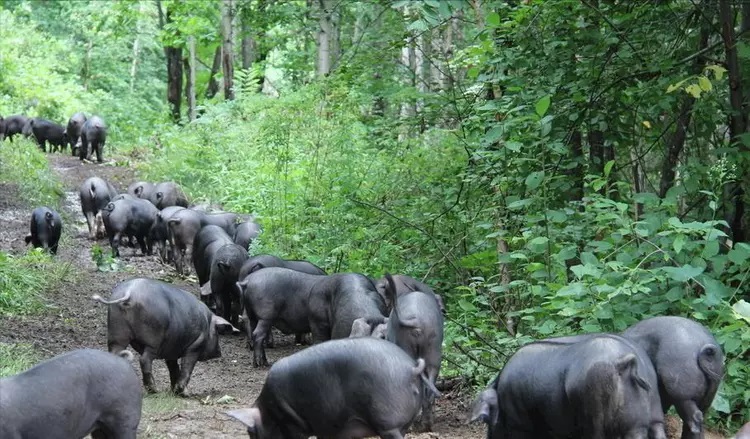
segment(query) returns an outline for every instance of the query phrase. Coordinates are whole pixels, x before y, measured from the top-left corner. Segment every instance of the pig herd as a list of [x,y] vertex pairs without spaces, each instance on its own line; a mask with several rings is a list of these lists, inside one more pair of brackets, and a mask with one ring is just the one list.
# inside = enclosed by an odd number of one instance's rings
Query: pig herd
[[[427,285],[408,276],[387,274],[379,280],[360,273],[328,273],[309,261],[283,259],[273,255],[249,255],[250,244],[262,231],[252,216],[213,210],[208,206],[191,206],[181,188],[173,182],[135,182],[123,194],[102,178],[92,177],[81,183],[79,194],[91,239],[108,237],[113,257],[119,256],[122,244],[150,256],[155,248],[163,263],[172,263],[180,275],[195,270],[200,292],[197,296],[170,284],[147,278],[134,278],[116,285],[107,299],[95,294],[92,299],[107,306],[107,353],[84,349],[60,355],[16,376],[0,380],[0,438],[58,437],[135,438],[140,418],[142,391],[129,362],[128,346],[139,354],[143,385],[148,392],[156,392],[152,371],[153,360],[164,360],[168,368],[172,393],[184,394],[196,363],[221,356],[220,337],[244,331],[255,367],[269,367],[265,349],[273,347],[272,328],[295,336],[298,343],[313,345],[274,363],[253,406],[226,413],[245,424],[251,438],[400,438],[412,427],[420,431],[432,430],[434,401],[440,394],[436,386],[442,357],[444,306],[442,298]],[[598,333],[538,340],[519,348],[488,387],[474,401],[469,418],[487,423],[487,439],[577,438],[596,439],[665,439],[664,413],[673,406],[683,421],[682,439],[704,438],[703,420],[724,374],[723,351],[709,331],[698,323],[682,317],[662,316],[639,321],[620,334]],[[62,225],[59,215],[47,207],[33,210],[27,242],[56,254]],[[46,398],[35,398],[27,392],[29,382],[48,382]]]
[[98,163],[103,161],[103,150],[107,135],[107,127],[103,119],[95,115],[88,118],[82,111],[71,116],[66,126],[57,123],[40,117],[33,118],[22,115],[15,115],[4,118],[0,115],[0,141],[7,137],[11,142],[14,136],[20,134],[26,137],[34,139],[45,153],[49,143],[50,152],[63,151],[70,145],[72,155],[77,156],[82,160],[91,160],[92,154],[96,153]]

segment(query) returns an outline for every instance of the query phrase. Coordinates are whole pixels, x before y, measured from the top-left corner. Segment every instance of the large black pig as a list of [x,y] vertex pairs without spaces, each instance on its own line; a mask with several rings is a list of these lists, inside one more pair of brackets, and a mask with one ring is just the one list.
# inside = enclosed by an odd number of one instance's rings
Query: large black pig
[[65,130],[66,138],[70,145],[72,156],[77,156],[80,145],[81,130],[87,118],[83,112],[76,112],[69,120]]
[[423,397],[424,361],[412,359],[398,347],[388,342],[372,338],[334,340],[308,348],[280,360],[270,369],[261,392],[252,408],[234,410],[227,413],[244,423],[251,439],[306,438],[314,435],[319,438],[360,438],[378,436],[383,439],[403,439],[405,433],[417,414]]
[[55,211],[47,207],[38,207],[32,211],[30,226],[30,234],[26,236],[25,241],[27,245],[30,243],[36,248],[40,247],[56,255],[58,248],[58,243],[61,235],[62,225],[62,221],[60,215]]
[[103,236],[105,231],[98,226],[101,224],[101,213],[111,200],[117,196],[117,191],[111,184],[99,177],[90,177],[79,187],[79,195],[81,204],[82,212],[87,222],[90,238],[95,239]]
[[231,326],[227,321],[215,315],[193,295],[170,284],[147,278],[135,278],[116,285],[108,301],[95,294],[92,299],[108,305],[107,331],[109,352],[119,353],[130,345],[139,353],[144,386],[150,392],[156,392],[152,372],[153,359],[164,359],[168,367],[172,392],[182,394],[187,386],[196,362],[221,357],[217,325]]
[[24,127],[28,124],[29,120],[26,116],[20,115],[7,116],[9,117],[4,118],[0,124],[0,141],[7,137],[11,142],[16,134],[22,134]]
[[90,349],[79,349],[47,360],[20,374],[0,379],[0,438],[9,439],[34,438],[83,438],[89,434],[96,439],[106,438],[135,439],[138,425],[141,417],[142,393],[137,376],[129,362],[133,355],[127,351],[122,351],[119,357],[106,352]]
[[91,116],[83,125],[81,131],[81,147],[79,151],[79,156],[80,160],[91,160],[92,153],[95,151],[99,163],[103,162],[103,149],[106,141],[107,133],[107,127],[103,119],[97,116]]
[[510,359],[489,388],[482,393],[475,403],[472,412],[472,419],[480,419],[488,424],[488,439],[525,439],[571,437],[586,439],[626,438],[631,439],[666,439],[655,371],[645,352],[632,342],[616,335],[601,334],[578,338],[569,336],[561,340],[552,339],[531,343],[519,349]]
[[658,376],[661,401],[665,412],[673,405],[683,421],[682,439],[700,439],[704,438],[703,423],[704,414],[710,407],[724,373],[723,354],[720,345],[705,327],[689,319],[673,316],[663,316],[647,319],[633,325],[623,332],[622,336],[635,342],[646,351],[653,364]]
[[[386,273],[386,294],[393,307],[387,323],[386,339],[394,343],[403,349],[414,359],[423,358],[426,363],[426,375],[430,382],[434,385],[439,374],[442,357],[443,329],[443,316],[439,305],[432,291],[413,291],[398,295],[395,280],[390,275]],[[433,422],[432,407],[434,400],[431,393],[423,397],[422,413],[416,424],[417,429],[423,431],[431,431]]]
[[156,220],[158,209],[146,200],[135,198],[123,198],[110,202],[102,211],[102,219],[111,245],[113,257],[120,257],[119,246],[122,236],[131,236],[136,238],[140,247],[142,254],[152,254],[153,246],[151,239],[151,231]]
[[46,144],[50,143],[50,152],[61,151],[64,149],[67,142],[67,137],[65,133],[65,128],[61,125],[46,119],[40,118],[34,118],[29,121],[32,137],[34,137],[42,151],[46,152]]

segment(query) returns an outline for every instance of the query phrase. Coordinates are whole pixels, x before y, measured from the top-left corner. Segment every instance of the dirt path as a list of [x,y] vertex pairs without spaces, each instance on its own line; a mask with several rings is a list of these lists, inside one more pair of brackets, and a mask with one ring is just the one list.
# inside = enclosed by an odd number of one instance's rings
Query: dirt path
[[[122,268],[114,272],[99,272],[91,257],[91,249],[94,244],[88,237],[87,227],[80,211],[78,187],[89,176],[98,176],[106,179],[123,191],[136,177],[131,169],[115,166],[110,162],[100,165],[84,163],[73,157],[57,154],[48,156],[52,170],[62,180],[66,193],[63,209],[65,231],[57,258],[63,263],[71,263],[79,273],[56,290],[45,292],[44,299],[50,308],[42,315],[0,319],[0,342],[32,344],[44,359],[77,348],[88,347],[106,350],[106,308],[89,299],[95,293],[107,298],[115,284],[131,277],[146,276],[171,282],[197,294],[198,290],[194,279],[180,279],[171,267],[160,264],[155,256],[141,256],[128,248],[122,249]],[[229,409],[252,404],[264,382],[266,370],[253,369],[243,335],[224,336],[221,340],[222,358],[197,364],[184,398],[171,397],[166,392],[169,386],[168,375],[165,365],[160,361],[153,363],[157,388],[162,391],[145,399],[143,416],[139,430],[139,438],[247,438],[247,434],[240,424],[229,419],[223,412]],[[0,189],[0,250],[18,253],[25,250],[23,238],[28,231],[28,216],[33,206],[26,206],[13,186],[3,185]],[[485,437],[483,429],[477,425],[464,425],[468,398],[448,393],[437,403],[435,433],[411,435],[407,438],[434,438],[477,439]],[[293,345],[293,338],[276,334],[277,347],[266,351],[272,362],[301,348]],[[102,240],[97,243],[109,254],[108,242]],[[132,363],[139,372],[138,362]]]

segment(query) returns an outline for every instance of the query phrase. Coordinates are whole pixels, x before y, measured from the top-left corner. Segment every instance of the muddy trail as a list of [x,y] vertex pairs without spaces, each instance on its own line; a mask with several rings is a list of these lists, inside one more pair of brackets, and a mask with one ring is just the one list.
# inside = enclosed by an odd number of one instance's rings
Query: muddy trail
[[[132,169],[115,165],[111,160],[103,164],[82,163],[76,158],[65,155],[47,155],[51,170],[63,183],[65,195],[60,212],[63,216],[64,232],[57,258],[61,264],[70,263],[74,274],[55,291],[41,292],[46,308],[41,315],[0,318],[0,342],[31,344],[41,358],[48,358],[70,350],[85,347],[106,350],[106,307],[91,300],[92,295],[97,294],[108,297],[112,288],[119,282],[134,277],[145,276],[173,283],[197,295],[197,281],[194,277],[180,278],[172,267],[161,264],[156,256],[145,256],[131,248],[121,247],[120,267],[116,271],[100,272],[91,256],[92,246],[99,245],[107,256],[110,250],[106,239],[95,242],[89,239],[87,227],[80,210],[78,188],[87,177],[96,176],[106,179],[122,192],[137,178]],[[248,438],[242,425],[223,414],[226,410],[251,405],[261,390],[267,370],[252,368],[252,359],[246,347],[244,334],[221,337],[222,358],[197,364],[184,397],[170,397],[168,372],[163,361],[154,361],[154,373],[159,394],[146,396],[138,438]],[[407,438],[483,438],[485,431],[478,425],[465,425],[466,414],[471,395],[447,392],[437,403],[435,433],[409,434]],[[33,206],[27,206],[14,186],[0,185],[0,216],[3,226],[0,230],[0,250],[18,254],[25,251],[24,237],[28,232],[28,219]],[[266,350],[269,361],[273,362],[302,348],[294,345],[294,338],[276,333],[276,348]],[[137,355],[132,365],[140,375]]]
[[[87,177],[96,176],[106,179],[121,191],[138,178],[133,170],[108,161],[104,164],[81,163],[77,158],[57,154],[48,156],[51,171],[64,184],[65,196],[61,208],[64,224],[64,231],[57,258],[60,264],[70,264],[74,274],[56,290],[40,292],[46,307],[42,314],[0,318],[0,342],[31,344],[43,360],[70,350],[87,347],[106,350],[106,307],[90,299],[95,293],[107,298],[115,284],[130,278],[144,276],[169,282],[198,295],[197,280],[193,277],[181,278],[172,267],[161,264],[156,256],[144,256],[134,249],[122,247],[118,268],[113,271],[99,271],[91,256],[92,246],[99,245],[107,256],[111,250],[106,239],[95,242],[89,239],[86,223],[81,213],[78,188]],[[231,409],[251,405],[261,390],[267,370],[253,368],[251,356],[246,347],[244,334],[223,336],[221,340],[222,358],[197,363],[184,397],[173,397],[168,393],[169,383],[168,372],[163,361],[154,361],[154,374],[159,393],[146,396],[138,438],[248,438],[242,425],[230,419],[224,412]],[[484,428],[476,424],[467,425],[465,421],[473,395],[466,389],[445,392],[436,404],[434,433],[407,434],[408,439],[478,439],[486,437]],[[26,251],[24,237],[28,232],[28,219],[33,206],[26,205],[15,186],[0,184],[0,250],[16,254]],[[294,337],[275,333],[276,348],[266,350],[269,361],[273,362],[302,348],[294,345]],[[667,421],[670,438],[678,438],[681,426],[678,418],[670,416]],[[707,439],[723,438],[720,434],[708,433]],[[137,356],[132,365],[140,376]]]

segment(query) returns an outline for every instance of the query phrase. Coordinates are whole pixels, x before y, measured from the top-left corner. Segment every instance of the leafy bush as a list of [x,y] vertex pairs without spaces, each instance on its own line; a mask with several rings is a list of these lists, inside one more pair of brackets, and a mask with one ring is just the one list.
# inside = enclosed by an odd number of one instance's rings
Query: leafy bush
[[[311,87],[275,100],[250,95],[236,102],[213,106],[197,121],[183,128],[173,128],[159,136],[163,148],[148,159],[142,170],[152,180],[173,179],[182,184],[193,198],[221,202],[226,209],[257,214],[264,227],[263,250],[289,257],[304,257],[333,270],[351,270],[376,274],[385,269],[409,272],[427,270],[427,260],[441,261],[436,244],[450,229],[441,227],[453,214],[440,215],[450,201],[451,192],[443,193],[440,184],[446,181],[455,182],[464,159],[455,140],[437,129],[399,146],[397,135],[387,141],[374,138],[369,127],[360,120],[358,99],[335,88]],[[437,263],[439,271],[448,262]]]
[[[481,364],[496,367],[479,367],[474,370],[486,383],[518,345],[531,339],[590,332],[618,332],[638,321],[651,316],[674,315],[689,317],[710,328],[725,351],[727,372],[711,413],[714,422],[728,426],[746,418],[745,410],[750,404],[750,394],[745,383],[750,382],[750,367],[746,360],[750,350],[750,304],[746,303],[747,278],[750,273],[750,245],[738,243],[729,248],[724,231],[726,224],[718,220],[684,222],[676,215],[676,200],[638,194],[634,199],[644,204],[646,213],[635,221],[630,211],[634,203],[621,202],[593,193],[581,206],[547,211],[549,221],[540,224],[527,217],[521,219],[525,226],[520,234],[509,241],[512,250],[500,261],[510,264],[514,273],[525,273],[506,286],[495,277],[477,279],[467,287],[463,287],[453,319],[461,322],[459,335],[450,341],[464,343],[464,349]],[[502,317],[517,320],[517,337],[510,337],[502,326]],[[504,312],[502,306],[510,299],[515,301],[516,311]]]

